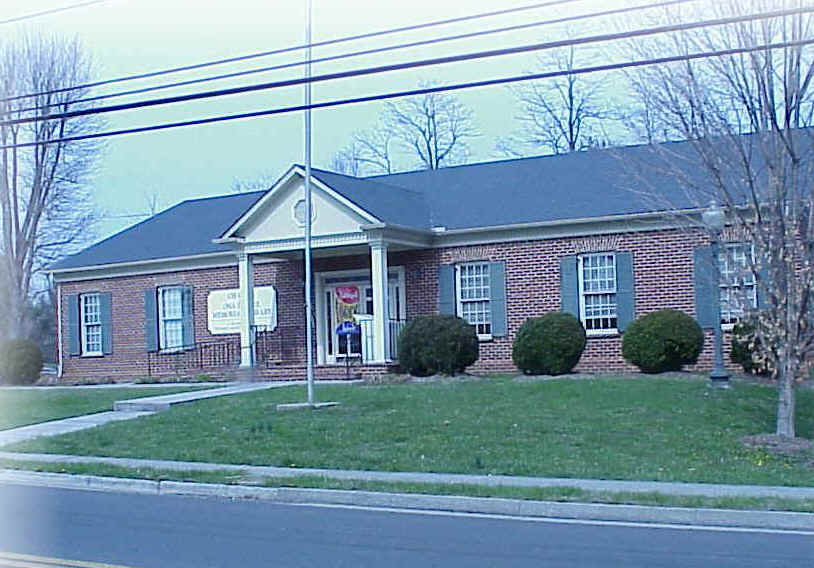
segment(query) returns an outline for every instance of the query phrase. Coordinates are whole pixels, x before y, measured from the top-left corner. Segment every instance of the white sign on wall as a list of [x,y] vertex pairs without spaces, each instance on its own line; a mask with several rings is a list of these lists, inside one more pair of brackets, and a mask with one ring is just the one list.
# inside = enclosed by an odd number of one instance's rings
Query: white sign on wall
[[[208,328],[210,333],[214,335],[221,334],[233,334],[240,333],[240,289],[228,289],[210,291],[207,299],[208,317]],[[270,331],[276,328],[277,322],[276,297],[276,289],[272,286],[254,287],[254,325],[264,327]]]

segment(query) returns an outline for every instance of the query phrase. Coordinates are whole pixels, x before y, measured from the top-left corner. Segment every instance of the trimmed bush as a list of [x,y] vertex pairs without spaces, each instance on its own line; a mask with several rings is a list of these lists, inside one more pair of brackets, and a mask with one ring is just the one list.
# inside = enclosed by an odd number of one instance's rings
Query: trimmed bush
[[741,365],[745,372],[757,375],[769,375],[772,373],[771,366],[761,347],[760,342],[754,337],[755,327],[754,322],[745,320],[736,324],[733,329],[731,347],[730,360],[735,363]]
[[643,316],[629,325],[623,336],[622,353],[624,359],[640,368],[643,372],[652,373],[681,370],[683,365],[695,363],[703,348],[704,335],[700,326],[693,318],[678,310],[664,309]]
[[416,376],[427,376],[439,373],[450,375],[462,372],[479,358],[479,343],[474,327],[461,318],[449,315],[430,315],[417,317],[408,323],[399,335],[398,344],[399,363],[410,374]]
[[525,374],[538,374],[557,375],[570,372],[580,359],[586,344],[586,333],[580,321],[573,315],[561,312],[549,312],[540,317],[528,318],[519,329],[513,344],[512,357],[516,366]]
[[37,343],[26,339],[8,341],[0,345],[0,380],[4,384],[17,385],[32,384],[39,379],[43,363],[42,353]]

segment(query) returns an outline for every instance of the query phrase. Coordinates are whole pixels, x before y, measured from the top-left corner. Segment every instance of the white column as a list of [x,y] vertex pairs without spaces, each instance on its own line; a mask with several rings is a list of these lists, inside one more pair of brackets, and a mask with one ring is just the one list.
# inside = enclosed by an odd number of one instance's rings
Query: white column
[[389,344],[388,279],[387,245],[382,242],[375,242],[370,244],[371,250],[371,277],[373,293],[373,362],[386,362],[389,357]]
[[238,257],[239,292],[240,298],[240,333],[241,355],[241,367],[253,367],[254,361],[253,338],[252,327],[254,323],[254,269],[252,255],[241,252]]

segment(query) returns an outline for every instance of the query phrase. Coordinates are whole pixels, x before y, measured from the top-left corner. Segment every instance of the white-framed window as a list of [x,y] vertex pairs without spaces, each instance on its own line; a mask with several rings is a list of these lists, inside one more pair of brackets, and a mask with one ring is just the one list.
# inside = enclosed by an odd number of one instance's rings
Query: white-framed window
[[163,287],[158,289],[158,313],[159,335],[159,349],[164,350],[180,349],[184,347],[183,334],[183,288],[179,286],[172,287]]
[[742,318],[746,308],[757,308],[757,291],[754,275],[750,268],[754,258],[754,247],[749,243],[726,243],[719,251],[720,281],[720,297],[721,323],[727,326],[733,325]]
[[456,287],[458,315],[475,327],[478,337],[482,339],[491,338],[491,323],[490,292],[491,288],[489,262],[479,262],[456,265],[457,285]]
[[579,255],[578,260],[578,275],[580,314],[581,320],[588,334],[598,334],[616,332],[617,328],[617,290],[616,257],[615,253],[594,253]]
[[80,318],[81,354],[88,356],[96,356],[103,355],[102,325],[101,316],[101,305],[100,294],[96,293],[80,294]]

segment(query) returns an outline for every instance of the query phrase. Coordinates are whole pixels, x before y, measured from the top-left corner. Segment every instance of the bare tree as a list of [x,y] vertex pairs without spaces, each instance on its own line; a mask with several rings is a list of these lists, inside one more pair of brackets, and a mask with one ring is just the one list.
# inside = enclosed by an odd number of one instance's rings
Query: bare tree
[[267,190],[277,181],[277,174],[270,171],[265,171],[252,178],[235,178],[232,182],[230,189],[232,193],[244,193]]
[[[437,169],[447,166],[465,163],[469,158],[468,141],[479,135],[474,123],[474,113],[456,97],[447,93],[430,93],[424,95],[408,98],[398,102],[390,102],[386,105],[384,121],[396,138],[406,150],[412,153],[418,165],[425,169]],[[423,88],[431,83],[422,83]]]
[[[68,143],[60,142],[32,147],[3,149],[0,155],[0,248],[9,293],[0,300],[10,322],[9,336],[22,336],[26,330],[25,312],[33,276],[46,265],[86,244],[91,237],[90,231],[94,217],[93,202],[88,183],[100,150],[100,144],[90,141]],[[88,82],[90,74],[90,63],[77,40],[27,34],[0,46],[0,96],[4,99],[22,94],[41,93],[31,97],[0,101],[0,119],[5,120],[31,116],[42,116],[59,111],[75,110],[88,107],[75,101],[87,95],[85,88],[55,93],[60,88]],[[91,116],[0,126],[0,141],[5,146],[32,142],[39,143],[88,133],[99,129],[99,120]]]
[[[351,144],[336,154],[332,165],[351,175],[368,174],[388,174],[396,171],[394,156],[408,156],[412,163],[409,167],[419,167],[425,169],[434,169],[465,163],[469,158],[468,142],[479,134],[475,126],[473,112],[456,97],[446,93],[430,93],[393,102],[388,102],[381,113],[378,125],[372,129],[355,133]],[[432,84],[423,82],[422,87]]]
[[[795,437],[795,385],[804,378],[806,360],[814,354],[814,185],[814,141],[812,133],[814,58],[803,46],[775,50],[763,49],[744,54],[651,67],[633,76],[633,85],[647,107],[651,128],[667,137],[688,140],[693,156],[680,155],[669,144],[654,151],[660,154],[662,163],[682,184],[685,193],[697,206],[705,206],[712,200],[724,206],[728,213],[730,237],[752,243],[755,257],[748,259],[747,277],[755,282],[759,296],[765,298],[764,309],[755,310],[749,302],[741,301],[756,323],[755,340],[762,346],[778,381],[777,436]],[[636,52],[649,57],[668,51],[679,53],[762,46],[775,42],[794,42],[812,37],[812,18],[808,15],[796,15],[677,35],[670,44],[637,44]],[[797,0],[759,0],[744,6],[740,1],[728,0],[711,6],[720,14],[798,6]]]
[[[533,81],[511,88],[521,108],[521,113],[516,117],[521,126],[515,134],[499,139],[496,149],[502,155],[516,157],[531,154],[538,154],[542,151],[559,154],[608,145],[609,138],[605,126],[608,121],[615,120],[613,113],[609,110],[603,80],[581,75],[569,74],[562,77],[541,81]],[[552,51],[538,60],[540,69],[575,70],[575,50],[571,48],[563,51]]]
[[157,191],[150,192],[144,192],[143,195],[146,205],[146,210],[149,216],[154,216],[161,210],[160,197]]
[[334,155],[331,165],[332,170],[354,176],[393,173],[393,153],[394,131],[380,124],[368,130],[354,132],[351,143]]

